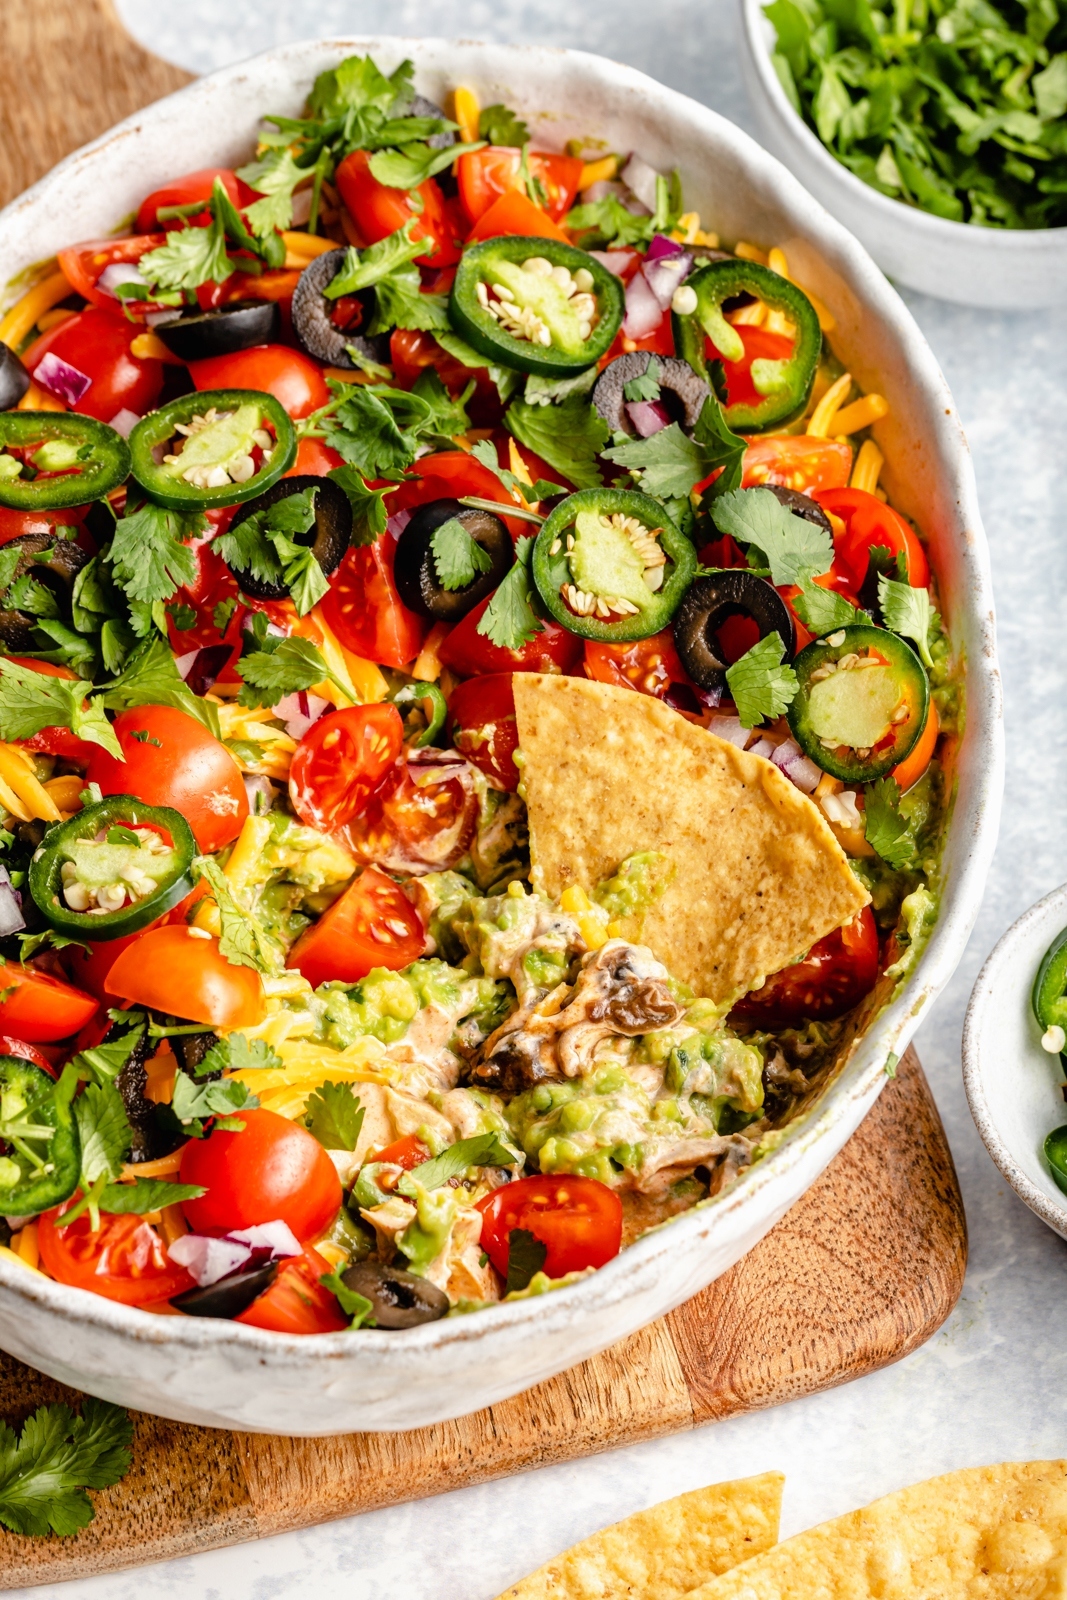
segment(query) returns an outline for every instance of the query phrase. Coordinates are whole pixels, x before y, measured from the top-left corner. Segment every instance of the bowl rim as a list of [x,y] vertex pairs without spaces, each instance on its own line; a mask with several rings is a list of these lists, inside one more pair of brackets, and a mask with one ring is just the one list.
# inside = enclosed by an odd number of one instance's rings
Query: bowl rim
[[962,1032],[962,1067],[964,1087],[973,1121],[990,1157],[1013,1190],[1038,1217],[1061,1236],[1067,1237],[1067,1194],[1059,1202],[1035,1184],[1018,1163],[1000,1132],[985,1091],[982,1063],[984,1023],[988,1007],[996,1001],[1001,979],[1001,971],[1013,947],[1028,934],[1032,925],[1039,923],[1055,908],[1061,911],[1067,921],[1067,886],[1066,882],[1051,891],[1030,907],[1005,931],[986,959],[975,982],[968,1004]]
[[[17,224],[19,210],[46,197],[54,180],[180,100],[197,101],[282,59],[294,66],[323,52],[396,53],[414,58],[417,72],[435,66],[435,51],[486,51],[486,61],[505,52],[518,71],[529,57],[577,62],[600,85],[681,110],[696,134],[732,144],[752,174],[766,177],[816,222],[822,247],[850,275],[854,286],[907,354],[918,385],[938,403],[934,431],[946,457],[945,477],[955,503],[954,534],[963,571],[959,617],[971,623],[972,642],[967,651],[968,727],[985,733],[981,772],[975,771],[966,805],[957,796],[947,838],[956,844],[952,905],[943,909],[913,974],[860,1038],[837,1078],[810,1110],[791,1124],[788,1137],[722,1194],[648,1231],[591,1276],[551,1293],[389,1334],[389,1349],[399,1357],[497,1332],[513,1340],[523,1331],[547,1333],[568,1323],[574,1312],[588,1318],[630,1297],[629,1280],[672,1250],[670,1241],[709,1232],[720,1218],[733,1214],[803,1165],[814,1147],[832,1135],[844,1100],[869,1108],[886,1081],[887,1058],[902,1055],[925,1010],[954,971],[978,911],[998,828],[1004,765],[1001,688],[997,660],[990,564],[970,455],[948,387],[932,352],[899,295],[852,234],[814,199],[786,167],[729,119],[625,65],[579,50],[384,34],[339,36],[293,41],[205,75],[129,117],[69,156],[0,212],[0,230]],[[346,1331],[309,1338],[200,1318],[157,1316],[60,1283],[0,1259],[0,1289],[63,1317],[72,1327],[97,1328],[172,1352],[240,1348],[279,1370],[382,1350],[375,1330]]]
[[820,167],[823,176],[840,184],[857,202],[866,202],[888,222],[901,223],[906,215],[910,226],[932,239],[957,245],[980,238],[993,249],[1020,254],[1044,246],[1044,251],[1067,250],[1067,226],[1038,229],[998,229],[944,218],[886,195],[866,183],[835,158],[792,105],[774,69],[765,29],[770,25],[763,13],[763,0],[740,0],[742,32],[762,88],[788,133]]

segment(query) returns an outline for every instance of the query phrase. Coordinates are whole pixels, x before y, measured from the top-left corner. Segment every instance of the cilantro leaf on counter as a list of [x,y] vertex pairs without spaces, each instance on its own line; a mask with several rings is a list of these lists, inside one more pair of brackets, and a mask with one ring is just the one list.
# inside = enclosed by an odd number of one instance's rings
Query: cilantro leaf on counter
[[453,1178],[462,1177],[471,1167],[509,1167],[518,1165],[522,1158],[517,1152],[509,1148],[495,1130],[460,1140],[437,1155],[400,1177],[398,1191],[411,1196],[417,1192],[416,1185],[424,1189],[437,1189]]
[[535,1275],[543,1270],[547,1255],[547,1245],[526,1229],[512,1229],[509,1234],[509,1248],[505,1295],[525,1290]]
[[892,580],[883,575],[878,579],[878,601],[887,629],[914,641],[924,665],[929,669],[934,668],[929,645],[930,631],[936,626],[937,616],[932,607],[928,590]]
[[533,537],[520,537],[515,548],[515,562],[491,597],[484,613],[478,622],[476,631],[500,648],[517,651],[542,631],[542,623],[534,613],[531,601],[532,591],[529,569],[534,541]]
[[497,103],[482,108],[479,114],[478,125],[479,136],[493,146],[517,149],[529,143],[531,136],[527,125],[506,105]]
[[72,1536],[93,1521],[94,1509],[85,1489],[107,1487],[120,1481],[130,1468],[133,1425],[126,1410],[118,1406],[85,1396],[78,1416],[64,1404],[42,1405],[24,1422],[20,1436],[5,1422],[0,1422],[0,1522],[14,1533],[40,1537],[52,1532],[62,1537]]
[[281,1057],[262,1039],[248,1040],[243,1033],[234,1033],[217,1041],[194,1068],[195,1077],[202,1078],[218,1071],[238,1072],[253,1069],[277,1069],[283,1065]]
[[78,737],[100,746],[121,760],[121,748],[101,705],[95,700],[86,700],[88,685],[82,680],[71,681],[48,676],[8,659],[0,658],[0,738],[6,741],[28,739],[49,726],[68,728]]
[[635,439],[603,451],[605,459],[627,468],[637,476],[641,491],[658,498],[686,499],[695,486],[718,468],[722,470],[711,491],[717,505],[724,491],[735,488],[741,481],[741,463],[746,443],[727,427],[719,400],[709,395],[703,406],[691,439],[675,422],[646,439]]
[[492,559],[488,553],[470,534],[462,522],[455,516],[438,525],[431,537],[431,548],[437,577],[443,588],[450,592],[465,588],[473,582],[477,575],[492,569]]
[[373,1304],[369,1299],[346,1285],[340,1273],[336,1270],[321,1277],[318,1281],[335,1295],[343,1312],[351,1318],[350,1329],[377,1326],[373,1314]]
[[807,573],[802,572],[800,582],[801,593],[793,598],[791,605],[796,613],[814,635],[819,638],[842,628],[870,622],[868,614],[851,605],[844,597],[813,582]]
[[785,646],[777,632],[770,632],[729,668],[725,673],[728,689],[737,709],[737,715],[743,726],[750,728],[782,714],[791,703],[797,693],[798,683],[796,673],[790,666],[781,664]]
[[722,494],[714,503],[711,515],[720,532],[731,535],[743,548],[764,559],[757,564],[769,568],[771,581],[775,585],[798,585],[803,577],[826,572],[833,561],[832,537],[825,529],[787,510],[768,488],[744,489]]
[[894,777],[885,777],[865,787],[865,838],[881,859],[894,869],[901,869],[911,864],[914,854],[914,839],[909,821],[899,812],[900,789]]
[[603,480],[596,458],[605,447],[610,436],[608,426],[590,404],[580,395],[572,395],[559,404],[546,406],[529,403],[520,397],[513,400],[505,415],[504,424],[514,437],[559,472],[578,489],[599,487]]
[[309,1132],[328,1150],[355,1151],[365,1113],[351,1084],[327,1082],[321,1084],[308,1098],[303,1120]]
[[197,880],[206,879],[219,912],[221,927],[219,938],[219,951],[233,965],[246,966],[263,974],[273,974],[282,966],[282,951],[278,942],[253,913],[237,902],[229,882],[216,860],[209,856],[198,856],[192,864]]

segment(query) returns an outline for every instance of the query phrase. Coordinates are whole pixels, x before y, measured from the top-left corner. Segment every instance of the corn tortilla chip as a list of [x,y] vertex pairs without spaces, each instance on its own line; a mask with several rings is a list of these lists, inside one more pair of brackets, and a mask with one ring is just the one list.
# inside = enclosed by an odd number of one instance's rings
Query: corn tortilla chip
[[513,680],[536,884],[554,899],[571,883],[590,890],[635,851],[665,852],[674,869],[673,879],[637,925],[624,927],[625,936],[648,945],[673,974],[718,1003],[735,997],[805,954],[815,942],[854,916],[870,899],[817,807],[768,760],[739,751],[651,697],[622,688],[571,677],[516,674]]
[[1002,1464],[950,1473],[886,1496],[861,1509],[807,1531],[694,1590],[688,1600],[889,1600],[1062,1600],[1067,1594],[1067,1460]]
[[770,1472],[751,1478],[724,1483],[686,1493],[624,1519],[577,1544],[508,1590],[499,1600],[679,1600],[700,1583],[773,1546],[777,1538],[784,1476]]

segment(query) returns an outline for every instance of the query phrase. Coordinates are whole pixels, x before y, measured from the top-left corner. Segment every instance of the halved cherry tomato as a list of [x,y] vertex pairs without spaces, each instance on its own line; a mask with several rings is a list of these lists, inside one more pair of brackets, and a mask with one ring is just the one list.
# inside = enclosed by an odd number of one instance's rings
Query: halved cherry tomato
[[423,953],[425,937],[421,921],[401,888],[379,868],[370,865],[333,905],[301,935],[289,953],[287,967],[300,971],[314,987],[331,979],[356,983],[375,967],[399,970],[409,965]]
[[410,1171],[430,1158],[431,1151],[414,1133],[400,1138],[389,1145],[377,1151],[368,1151],[365,1157],[365,1161],[392,1165]]
[[730,1025],[742,1031],[799,1027],[807,1020],[827,1021],[844,1015],[872,989],[879,972],[879,948],[877,928],[869,905],[847,923],[817,942],[804,960],[770,975],[762,988],[750,994],[735,1005],[729,1015]]
[[656,634],[636,642],[615,644],[586,640],[584,647],[584,663],[586,676],[598,681],[635,690],[662,699],[667,697],[672,684],[688,685],[690,681],[676,650],[672,629],[668,628]]
[[341,1331],[349,1326],[349,1318],[342,1312],[336,1296],[319,1282],[330,1270],[329,1263],[309,1245],[301,1256],[282,1260],[272,1284],[233,1320],[245,1325],[291,1335],[308,1335]]
[[320,601],[323,618],[345,648],[367,660],[398,669],[403,668],[417,656],[427,631],[427,623],[402,604],[396,587],[394,573],[396,542],[387,531],[375,543],[349,549],[331,580],[329,593]]
[[744,456],[742,486],[778,485],[812,495],[821,490],[838,488],[847,485],[852,466],[852,452],[849,444],[800,434],[748,439]]
[[359,233],[367,245],[378,242],[402,228],[409,219],[416,218],[411,235],[413,239],[426,239],[426,249],[417,259],[439,268],[458,262],[461,252],[457,237],[460,231],[447,210],[441,188],[432,178],[419,185],[417,191],[421,204],[417,211],[411,203],[408,191],[381,184],[370,171],[370,156],[366,150],[357,150],[348,155],[337,168],[335,183]]
[[264,1017],[263,987],[257,972],[246,966],[234,966],[222,955],[217,938],[205,937],[202,930],[176,925],[162,925],[146,930],[121,952],[109,970],[105,985],[108,995],[224,1030],[256,1026]]
[[339,453],[325,444],[323,440],[311,437],[306,437],[299,440],[296,458],[293,465],[283,476],[309,475],[326,476],[332,471],[343,464],[343,459]]
[[0,1035],[0,1054],[30,1061],[54,1078],[58,1077],[56,1069],[44,1054],[33,1045],[20,1038]]
[[552,1278],[603,1265],[617,1255],[621,1246],[622,1206],[617,1194],[604,1183],[583,1176],[532,1176],[504,1185],[476,1204],[483,1217],[481,1244],[497,1271],[506,1277],[512,1230],[521,1229],[531,1233],[548,1247],[542,1271]]
[[[456,164],[456,174],[461,199],[469,221],[476,223],[503,193],[512,191],[525,192],[525,181],[522,169],[522,152],[516,148],[492,146],[461,156]],[[574,203],[584,164],[580,158],[526,149],[528,176],[545,191],[542,208],[554,222],[560,223]]]
[[452,694],[449,706],[451,743],[483,772],[494,786],[507,791],[517,791],[520,776],[513,758],[518,742],[515,705],[510,673],[475,676],[458,685]]
[[[220,179],[230,199],[236,207],[241,207],[254,197],[253,192],[229,169],[212,167],[198,170],[175,179],[149,194],[141,204],[134,224],[138,233],[146,233],[159,228],[170,229],[182,226],[181,218],[172,218],[159,222],[158,209],[188,205],[196,201],[206,202],[212,195],[215,179]],[[196,226],[206,225],[211,218],[206,210],[186,218],[186,224]]]
[[44,1265],[55,1280],[128,1305],[146,1305],[161,1302],[196,1286],[195,1281],[186,1269],[169,1260],[163,1240],[141,1216],[101,1214],[99,1230],[93,1231],[88,1211],[64,1227],[63,1212],[73,1204],[73,1199],[64,1206],[42,1214],[39,1220],[39,1246]]
[[21,360],[33,376],[45,354],[52,353],[91,379],[88,389],[71,409],[108,423],[123,409],[142,415],[156,404],[163,384],[163,363],[157,359],[134,357],[129,346],[144,330],[120,315],[91,307],[52,328],[34,341]]
[[197,390],[232,389],[258,390],[273,395],[294,419],[302,419],[329,401],[330,395],[320,365],[300,351],[278,344],[272,344],[190,362],[187,367]]
[[289,793],[294,809],[303,822],[328,832],[351,821],[383,783],[403,748],[403,721],[395,705],[384,703],[355,706],[330,712],[318,719],[306,732],[293,755],[290,769]]
[[735,329],[744,347],[744,357],[739,361],[726,361],[709,341],[709,356],[722,361],[727,391],[727,404],[753,406],[760,404],[766,399],[755,387],[751,375],[751,366],[754,359],[787,360],[792,354],[795,341],[781,334],[773,333],[759,327],[741,326]]
[[[58,265],[74,291],[92,303],[119,316],[123,314],[122,302],[114,295],[96,287],[98,280],[107,267],[118,264],[136,264],[144,254],[166,243],[165,234],[142,228],[135,237],[88,242],[58,252]],[[131,312],[142,315],[147,302],[129,302]]]
[[[464,391],[473,378],[476,386],[476,392],[467,403],[474,417],[474,408],[485,409],[494,421],[499,413],[498,393],[486,368],[468,368],[443,349],[430,332],[397,328],[390,334],[390,361],[393,366],[396,385],[407,390],[413,387],[426,368],[433,368],[450,394],[455,395]],[[439,278],[447,277],[449,273],[440,273]]]
[[216,1235],[277,1220],[284,1221],[302,1243],[322,1232],[335,1218],[343,1196],[336,1169],[322,1144],[297,1121],[263,1108],[241,1111],[242,1130],[215,1129],[203,1140],[190,1140],[182,1152],[180,1182],[205,1187],[206,1194],[183,1203],[183,1212],[191,1228],[197,1233]]
[[481,216],[470,231],[467,240],[468,244],[490,238],[505,236],[536,237],[555,239],[570,244],[569,235],[547,212],[536,205],[521,191],[509,190],[501,195]]
[[238,836],[249,811],[242,775],[230,752],[192,715],[171,706],[145,706],[121,712],[113,727],[125,760],[120,760],[96,746],[87,771],[87,781],[98,783],[103,795],[133,794],[149,805],[171,807],[185,816],[202,851],[213,854]]
[[59,980],[38,967],[0,960],[0,1026],[5,1032],[30,1044],[48,1043],[67,1038],[76,1033],[91,1019],[99,1008],[98,1001],[92,996]]
[[898,784],[902,794],[915,785],[924,774],[934,754],[940,729],[939,718],[935,702],[931,696],[928,703],[927,719],[920,737],[906,759],[895,768],[890,775]]
[[547,620],[534,638],[517,651],[500,647],[478,632],[478,625],[492,598],[488,597],[472,609],[449,633],[439,649],[439,658],[444,664],[463,676],[518,671],[571,673],[582,657],[582,640],[551,620]]
[[858,594],[868,574],[870,549],[876,545],[888,549],[893,557],[901,554],[905,557],[908,582],[914,587],[926,587],[930,579],[929,565],[922,545],[914,531],[903,517],[875,495],[857,488],[831,488],[814,492],[812,496],[826,512],[840,519],[845,525],[844,533],[835,538],[835,555]]
[[477,794],[467,767],[447,752],[427,750],[393,768],[385,784],[344,831],[345,840],[359,859],[399,871],[449,869],[464,858],[476,831],[479,808]]

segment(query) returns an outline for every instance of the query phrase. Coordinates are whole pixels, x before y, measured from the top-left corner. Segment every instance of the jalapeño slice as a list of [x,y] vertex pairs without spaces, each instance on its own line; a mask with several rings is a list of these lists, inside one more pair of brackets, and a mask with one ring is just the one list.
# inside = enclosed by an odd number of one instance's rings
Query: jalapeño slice
[[1057,1026],[1067,1031],[1067,928],[1060,933],[1042,958],[1032,991],[1032,1007],[1036,1018],[1044,1030]]
[[586,252],[553,239],[507,236],[487,240],[466,249],[454,280],[449,309],[451,323],[478,352],[494,362],[528,373],[559,377],[580,373],[598,361],[611,347],[624,317],[624,291],[621,281]]
[[59,1084],[34,1063],[11,1056],[0,1056],[0,1211],[11,1216],[33,1216],[67,1200],[77,1187],[81,1164],[80,1141],[70,1106],[77,1079],[67,1074]]
[[142,930],[183,900],[193,888],[192,863],[197,853],[194,837],[184,817],[174,809],[148,806],[130,795],[116,795],[88,807],[49,832],[30,864],[29,889],[36,904],[52,926],[73,939],[96,941],[117,939]]
[[[297,446],[294,424],[279,401],[266,392],[235,389],[196,392],[179,397],[145,416],[132,430],[129,442],[133,475],[151,498],[168,509],[188,511],[237,504],[254,498],[273,485],[294,462]],[[262,454],[258,467],[253,456],[258,450]]]
[[96,419],[76,413],[13,411],[0,413],[0,506],[23,511],[47,511],[97,501],[123,482],[130,472],[131,452],[124,438],[112,428]]
[[919,657],[902,638],[883,629],[860,625],[841,629],[807,646],[793,663],[798,679],[798,691],[787,713],[791,733],[805,752],[821,769],[846,783],[871,782],[891,772],[909,753],[922,732],[928,712],[929,684]]
[[610,489],[579,491],[560,503],[539,530],[532,560],[533,581],[553,618],[579,637],[608,642],[630,641],[651,636],[665,627],[677,609],[698,565],[694,548],[667,515],[661,503],[639,492]]
[[723,305],[743,294],[751,295],[785,314],[797,332],[791,356],[780,360],[756,359],[751,364],[752,384],[761,398],[757,404],[736,403],[725,407],[726,422],[734,432],[758,432],[788,422],[803,412],[810,394],[821,352],[822,337],[816,312],[803,292],[787,279],[757,263],[739,259],[713,262],[693,273],[685,282],[696,294],[696,308],[687,315],[672,314],[675,349],[702,377],[708,378],[705,334],[725,361],[742,361],[745,349],[738,331],[724,318]]

